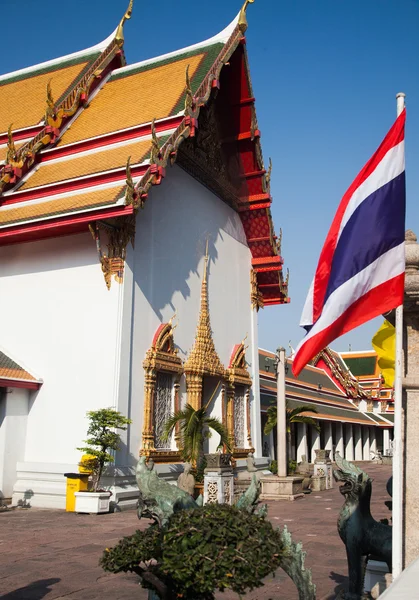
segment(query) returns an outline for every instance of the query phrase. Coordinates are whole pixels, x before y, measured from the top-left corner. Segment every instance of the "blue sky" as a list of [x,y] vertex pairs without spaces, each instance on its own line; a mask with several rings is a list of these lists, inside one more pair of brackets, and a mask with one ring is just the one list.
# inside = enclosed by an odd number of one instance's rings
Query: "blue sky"
[[[302,336],[298,323],[305,298],[327,232],[340,199],[356,175],[375,150],[395,119],[395,94],[401,91],[406,92],[407,118],[406,133],[407,227],[418,231],[419,219],[419,0],[256,0],[248,9],[247,45],[265,162],[271,157],[273,162],[272,187],[273,202],[272,211],[276,229],[282,228],[284,265],[290,269],[290,305],[267,308],[260,312],[259,344],[269,350],[291,342],[295,347]],[[116,26],[126,8],[127,0],[77,0],[64,4],[51,0],[0,0],[5,23],[2,33],[2,72],[8,72],[90,46],[107,37]],[[183,0],[161,0],[158,4],[135,0],[133,17],[125,26],[125,51],[129,64],[186,46],[214,35],[232,20],[241,7],[241,0],[215,0],[199,3]],[[371,336],[381,323],[379,319],[353,331],[334,343],[333,347],[339,350],[369,349]]]

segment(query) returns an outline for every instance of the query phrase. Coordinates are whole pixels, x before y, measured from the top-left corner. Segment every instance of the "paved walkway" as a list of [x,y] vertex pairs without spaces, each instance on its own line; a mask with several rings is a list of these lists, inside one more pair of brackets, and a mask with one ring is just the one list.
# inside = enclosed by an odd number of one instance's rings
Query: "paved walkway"
[[[107,574],[97,565],[104,548],[115,545],[121,537],[129,535],[140,527],[145,527],[146,523],[140,524],[134,511],[104,515],[79,515],[55,510],[18,509],[0,513],[0,599],[5,600],[49,600],[65,598],[72,600],[146,600],[147,592],[139,587],[137,576],[128,574]],[[336,487],[330,491],[312,494],[297,502],[269,502],[269,517],[273,524],[280,526],[287,525],[295,540],[302,541],[307,554],[306,565],[312,569],[318,600],[333,600],[340,589],[347,584],[347,568],[344,547],[337,533],[336,522],[343,499]],[[265,586],[247,595],[245,600],[297,600],[298,596],[292,583],[282,571],[274,578],[268,578]],[[383,502],[388,498],[384,487],[391,473],[391,467],[368,464],[363,467],[374,480],[372,500],[372,514],[377,519],[389,517],[389,513]],[[219,600],[236,600],[237,596],[231,593],[219,594]]]

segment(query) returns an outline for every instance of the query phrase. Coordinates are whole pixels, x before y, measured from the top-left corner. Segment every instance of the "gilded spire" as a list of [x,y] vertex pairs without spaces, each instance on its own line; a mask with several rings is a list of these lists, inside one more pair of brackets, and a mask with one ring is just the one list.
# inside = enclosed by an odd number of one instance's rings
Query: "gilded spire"
[[185,373],[192,373],[202,375],[207,375],[225,377],[225,370],[217,353],[214,344],[210,322],[208,299],[207,273],[208,271],[208,241],[207,239],[206,247],[204,271],[201,287],[201,303],[198,324],[195,336],[195,342],[184,366]]
[[133,4],[133,0],[130,0],[129,5],[126,12],[125,13],[118,26],[115,37],[115,41],[117,42],[118,46],[122,47],[124,43],[124,37],[123,28],[125,21],[130,19],[132,14]]
[[248,26],[246,14],[246,12],[248,4],[252,3],[255,1],[253,0],[245,0],[245,2],[240,12],[239,17],[238,23],[239,27],[243,34],[247,30]]

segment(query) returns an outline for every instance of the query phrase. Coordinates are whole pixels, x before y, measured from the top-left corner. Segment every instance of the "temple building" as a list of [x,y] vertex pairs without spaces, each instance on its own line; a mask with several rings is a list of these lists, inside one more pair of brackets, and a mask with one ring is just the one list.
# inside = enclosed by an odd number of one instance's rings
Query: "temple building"
[[[287,359],[285,369],[285,393],[287,406],[291,409],[304,405],[318,412],[308,411],[301,414],[315,418],[320,426],[320,433],[313,427],[304,423],[291,423],[292,458],[300,462],[304,454],[309,462],[314,462],[316,449],[330,449],[332,459],[335,451],[348,460],[364,461],[372,459],[380,454],[387,455],[391,452],[391,445],[394,424],[393,401],[393,390],[383,387],[382,381],[377,362],[377,356],[374,351],[338,353],[327,347],[313,359],[296,378],[292,372],[292,356]],[[267,410],[271,404],[276,404],[277,381],[276,370],[276,357],[274,353],[259,349],[259,360],[261,400],[261,422],[263,441],[263,454],[273,458],[276,439],[276,431],[267,436],[263,436],[263,429],[267,421]]]
[[[257,461],[262,458],[257,321],[259,307],[288,302],[287,279],[283,277],[280,239],[275,236],[271,215],[270,168],[265,170],[246,50],[246,1],[237,19],[213,38],[159,57],[127,65],[123,50],[125,21],[131,17],[132,2],[113,35],[91,48],[0,76],[0,333],[0,494],[16,501],[29,498],[32,506],[63,508],[65,504],[65,472],[76,471],[88,425],[86,411],[113,407],[132,420],[105,481],[116,503],[130,503],[137,493],[133,475],[139,453],[153,458],[160,473],[169,478],[180,459],[177,435],[167,442],[161,434],[168,415],[188,402],[198,408],[209,402],[208,411],[227,425],[238,461],[254,448]],[[206,451],[214,451],[218,443],[217,435],[207,441]]]

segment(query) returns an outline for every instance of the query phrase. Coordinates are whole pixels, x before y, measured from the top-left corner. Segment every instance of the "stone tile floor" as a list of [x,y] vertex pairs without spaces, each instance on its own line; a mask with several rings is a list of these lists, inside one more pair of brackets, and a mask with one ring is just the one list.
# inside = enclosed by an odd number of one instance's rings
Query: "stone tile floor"
[[[120,538],[130,534],[140,527],[145,527],[147,523],[139,522],[134,511],[102,515],[79,515],[56,510],[44,510],[31,508],[14,510],[0,513],[0,599],[5,600],[49,600],[67,598],[74,600],[132,600],[136,598],[146,600],[147,592],[140,588],[136,575],[124,574],[114,575],[105,573],[98,565],[98,560],[104,548],[115,545]],[[333,600],[338,592],[347,585],[347,567],[344,547],[337,533],[336,522],[343,499],[336,486],[333,490],[312,494],[295,502],[269,502],[269,517],[274,525],[282,526],[286,524],[296,541],[302,541],[307,554],[306,566],[312,569],[318,600]],[[246,600],[297,600],[298,596],[292,583],[281,570],[274,578],[268,577],[264,586],[246,595]],[[373,479],[372,514],[377,519],[389,517],[389,512],[383,503],[388,497],[384,486],[391,474],[391,467],[368,463],[363,467]],[[227,593],[217,595],[217,600],[232,600],[238,598],[234,593]]]

